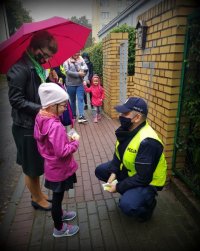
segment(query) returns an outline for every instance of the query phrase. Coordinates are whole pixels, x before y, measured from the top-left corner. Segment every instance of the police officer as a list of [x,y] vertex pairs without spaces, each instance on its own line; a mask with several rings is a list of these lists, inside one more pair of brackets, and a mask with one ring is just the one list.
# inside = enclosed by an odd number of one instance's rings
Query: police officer
[[147,120],[148,109],[147,104],[142,98],[135,97],[131,97],[124,104],[115,107],[116,111],[120,113],[119,120],[121,124],[115,133],[117,139],[115,147],[115,152],[112,161],[97,166],[95,173],[96,177],[101,180],[108,183],[107,190],[112,193],[119,192],[121,195],[119,202],[119,206],[124,214],[135,217],[142,222],[149,220],[151,217],[156,205],[156,201],[157,191],[163,190],[162,189],[165,184],[167,166],[163,150],[163,144],[157,134],[148,123]]

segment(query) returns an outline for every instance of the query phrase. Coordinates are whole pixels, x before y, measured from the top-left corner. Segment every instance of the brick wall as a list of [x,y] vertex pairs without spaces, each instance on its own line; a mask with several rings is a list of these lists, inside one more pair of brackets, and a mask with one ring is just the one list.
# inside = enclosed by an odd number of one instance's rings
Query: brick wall
[[114,106],[119,103],[119,85],[120,59],[120,55],[119,51],[120,45],[123,41],[127,41],[128,39],[128,33],[111,33],[108,35],[103,40],[103,80],[105,92],[104,108],[104,112],[108,114],[111,118],[115,118],[117,115],[116,111],[114,110]]
[[[177,0],[164,0],[138,17],[138,20],[146,21],[148,27],[146,47],[144,50],[138,48],[136,43],[135,68],[135,75],[127,78],[127,97],[134,96],[139,96],[143,98],[147,101],[149,108],[148,120],[151,126],[157,131],[165,146],[165,154],[168,164],[169,171],[171,169],[176,123],[176,117],[178,105],[182,64],[184,48],[184,42],[186,30],[187,16],[195,10],[195,1]],[[119,116],[113,108],[119,101],[119,46],[122,41],[128,39],[128,34],[116,33],[111,33],[103,41],[103,74],[106,97],[104,104],[104,111],[112,118]]]
[[171,169],[173,150],[176,125],[176,116],[177,112],[180,88],[181,73],[184,48],[184,42],[186,30],[187,18],[188,14],[194,11],[195,1],[166,0],[161,2],[149,10],[138,17],[138,20],[146,21],[147,27],[148,25],[146,47],[144,50],[140,49],[136,46],[136,55],[134,83],[134,94],[143,98],[148,102],[149,110],[148,120],[151,125],[158,133],[160,137],[163,141],[165,146],[165,155],[167,159],[169,169]]
[[135,85],[134,87],[135,79],[134,81],[135,77],[133,76],[127,76],[127,96],[130,97],[135,95],[135,90],[134,92],[135,89]]

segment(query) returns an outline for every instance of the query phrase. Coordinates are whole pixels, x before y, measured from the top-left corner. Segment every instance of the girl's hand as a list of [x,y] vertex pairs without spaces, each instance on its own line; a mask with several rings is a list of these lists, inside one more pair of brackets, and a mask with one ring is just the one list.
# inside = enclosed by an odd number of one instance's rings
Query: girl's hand
[[72,140],[76,140],[79,141],[80,137],[78,134],[73,134],[71,137]]

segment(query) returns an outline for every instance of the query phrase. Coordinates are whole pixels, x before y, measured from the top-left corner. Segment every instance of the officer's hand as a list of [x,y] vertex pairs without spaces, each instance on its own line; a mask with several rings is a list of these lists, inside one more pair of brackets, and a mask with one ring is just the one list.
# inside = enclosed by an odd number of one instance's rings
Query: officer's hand
[[107,182],[108,183],[112,183],[116,178],[116,174],[114,173],[112,173],[109,178]]
[[110,186],[108,190],[106,190],[112,193],[115,193],[116,191],[116,184],[110,184]]

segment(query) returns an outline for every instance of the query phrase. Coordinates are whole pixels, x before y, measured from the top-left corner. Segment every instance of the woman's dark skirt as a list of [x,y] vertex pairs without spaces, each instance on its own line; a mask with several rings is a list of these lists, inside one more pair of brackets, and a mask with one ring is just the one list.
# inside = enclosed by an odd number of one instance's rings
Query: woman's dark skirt
[[12,129],[12,131],[14,139],[17,149],[17,161],[16,159],[17,164],[21,165],[24,173],[28,176],[32,177],[36,177],[42,175],[44,172],[44,160],[41,156],[38,151],[36,140],[35,140],[33,135],[34,131],[33,129],[29,129],[18,126],[13,124]]

